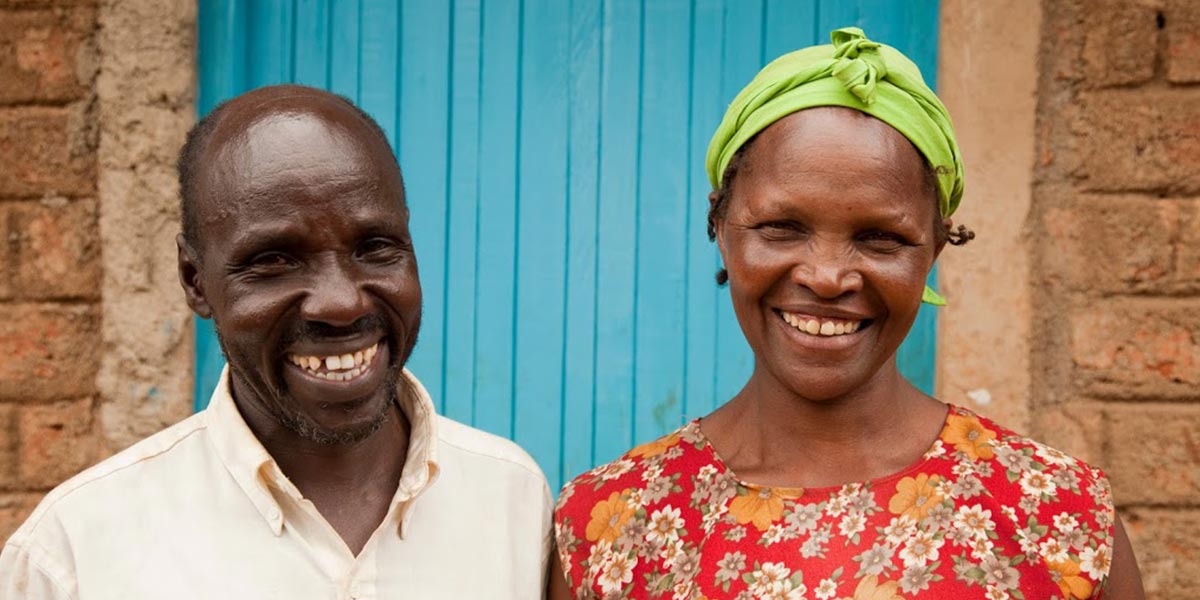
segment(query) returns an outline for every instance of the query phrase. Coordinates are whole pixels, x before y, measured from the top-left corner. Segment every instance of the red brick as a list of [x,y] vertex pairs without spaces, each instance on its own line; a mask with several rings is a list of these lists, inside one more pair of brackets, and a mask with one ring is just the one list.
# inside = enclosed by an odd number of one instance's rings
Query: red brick
[[0,305],[0,355],[6,358],[0,362],[0,398],[20,401],[57,399],[87,396],[95,393],[95,378],[99,362],[100,331],[99,312],[95,306],[39,304]]
[[9,227],[11,206],[7,204],[0,204],[0,300],[6,300],[12,297],[12,288],[11,283],[17,268],[17,263],[15,247],[15,240],[10,239],[11,231]]
[[1084,39],[1083,52],[1085,81],[1092,86],[1122,85],[1143,82],[1153,78],[1156,55],[1156,40],[1159,32],[1156,21],[1156,12],[1153,7],[1123,0],[1090,1],[1084,17]]
[[80,99],[87,94],[94,71],[95,58],[89,40],[95,25],[95,10],[89,7],[70,10],[0,11],[0,81],[6,82],[0,88],[0,104],[12,104],[31,101],[56,102]]
[[1108,455],[1104,463],[1113,486],[1117,501],[1123,504],[1193,505],[1200,496],[1200,407],[1171,405],[1113,406],[1106,410],[1108,425]]
[[1169,0],[1165,12],[1167,46],[1166,53],[1166,73],[1169,81],[1182,83],[1191,83],[1200,82],[1200,4],[1194,0]]
[[1076,384],[1081,386],[1083,392],[1106,397],[1128,397],[1197,398],[1200,394],[1200,308],[1197,303],[1147,300],[1122,301],[1110,300],[1094,303],[1071,312],[1072,354]]
[[0,489],[7,490],[20,488],[17,482],[18,464],[17,449],[19,445],[17,429],[17,418],[19,405],[9,403],[0,405]]
[[49,489],[94,463],[100,455],[100,445],[94,431],[93,402],[89,399],[61,402],[45,405],[30,405],[22,407],[18,421],[19,450],[18,479],[28,489]]
[[1177,278],[1181,284],[1193,289],[1200,286],[1200,200],[1185,204],[1181,216],[1181,236],[1176,245],[1176,264]]
[[1200,510],[1170,510],[1146,508],[1132,508],[1121,512],[1122,517],[1141,571],[1146,597],[1152,600],[1200,598],[1200,579],[1197,575],[1196,565],[1200,564]]
[[1065,205],[1048,209],[1045,216],[1047,267],[1051,269],[1073,289],[1079,291],[1128,293],[1169,291],[1175,288],[1175,253],[1179,235],[1181,203],[1140,195],[1114,196],[1092,196],[1084,195]]
[[17,528],[23,523],[36,507],[41,498],[42,494],[20,493],[13,494],[0,494],[0,540],[6,541]]
[[0,109],[0,166],[0,196],[39,196],[50,194],[81,196],[94,194],[95,149],[83,111],[77,107],[24,107]]
[[1082,95],[1083,109],[1074,128],[1082,138],[1082,175],[1086,178],[1085,185],[1092,190],[1115,191],[1151,190],[1178,193],[1200,192],[1200,96],[1195,89],[1181,88],[1177,89],[1112,89]]
[[14,205],[10,219],[10,237],[16,246],[15,259],[17,263],[11,287],[16,296],[29,299],[68,298],[98,298],[101,275],[99,260],[99,236],[95,202],[91,200],[68,201],[64,199],[39,201]]

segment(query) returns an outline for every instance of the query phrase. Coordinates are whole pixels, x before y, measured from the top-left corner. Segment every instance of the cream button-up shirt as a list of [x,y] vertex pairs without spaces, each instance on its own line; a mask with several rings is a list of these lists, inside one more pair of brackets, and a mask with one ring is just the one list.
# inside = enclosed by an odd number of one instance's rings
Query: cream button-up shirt
[[550,540],[551,499],[544,476],[533,460],[514,443],[437,416],[427,391],[405,370],[417,393],[401,406],[413,426],[407,460],[389,512],[357,558],[313,505],[298,492],[247,426],[230,395],[226,370],[208,409],[144,440],[55,488],[6,544],[0,557],[0,600],[60,600],[441,599],[535,599],[543,597]]

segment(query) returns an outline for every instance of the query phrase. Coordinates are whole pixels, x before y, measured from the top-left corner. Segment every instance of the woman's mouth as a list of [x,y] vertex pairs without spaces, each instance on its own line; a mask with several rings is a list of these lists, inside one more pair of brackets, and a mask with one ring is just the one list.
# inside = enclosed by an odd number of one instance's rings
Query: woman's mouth
[[368,372],[379,350],[380,342],[375,342],[369,346],[340,354],[327,356],[287,354],[287,359],[292,363],[314,377],[335,381],[353,381]]
[[794,313],[778,310],[776,311],[787,324],[798,331],[805,334],[818,337],[835,337],[854,333],[860,330],[869,320],[832,319]]

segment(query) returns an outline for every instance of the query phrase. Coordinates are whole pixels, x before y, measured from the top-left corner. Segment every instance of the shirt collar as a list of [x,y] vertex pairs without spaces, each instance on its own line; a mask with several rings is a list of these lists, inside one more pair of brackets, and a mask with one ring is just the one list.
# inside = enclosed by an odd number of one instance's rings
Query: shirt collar
[[[267,485],[273,485],[298,502],[301,496],[245,422],[232,397],[229,382],[230,372],[227,364],[223,369],[204,416],[214,450],[239,486],[251,501],[276,536],[283,530],[283,513]],[[410,439],[407,457],[389,514],[395,514],[396,506],[402,504],[398,534],[403,535],[404,526],[411,517],[411,502],[436,481],[440,470],[437,460],[437,417],[432,400],[422,383],[405,368],[402,372],[401,390],[407,389],[410,393],[400,393],[399,405],[410,423]]]

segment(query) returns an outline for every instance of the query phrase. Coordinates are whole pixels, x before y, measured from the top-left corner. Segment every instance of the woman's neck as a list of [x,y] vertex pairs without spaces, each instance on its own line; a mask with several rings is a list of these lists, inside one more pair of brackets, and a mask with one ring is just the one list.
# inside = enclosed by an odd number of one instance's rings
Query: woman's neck
[[898,374],[894,360],[884,365],[871,380],[849,393],[835,398],[816,400],[803,397],[790,390],[759,365],[746,385],[732,400],[702,421],[701,428],[727,466],[743,479],[758,484],[785,487],[825,487],[873,479],[895,473],[919,459],[941,431],[948,407],[918,390]]

